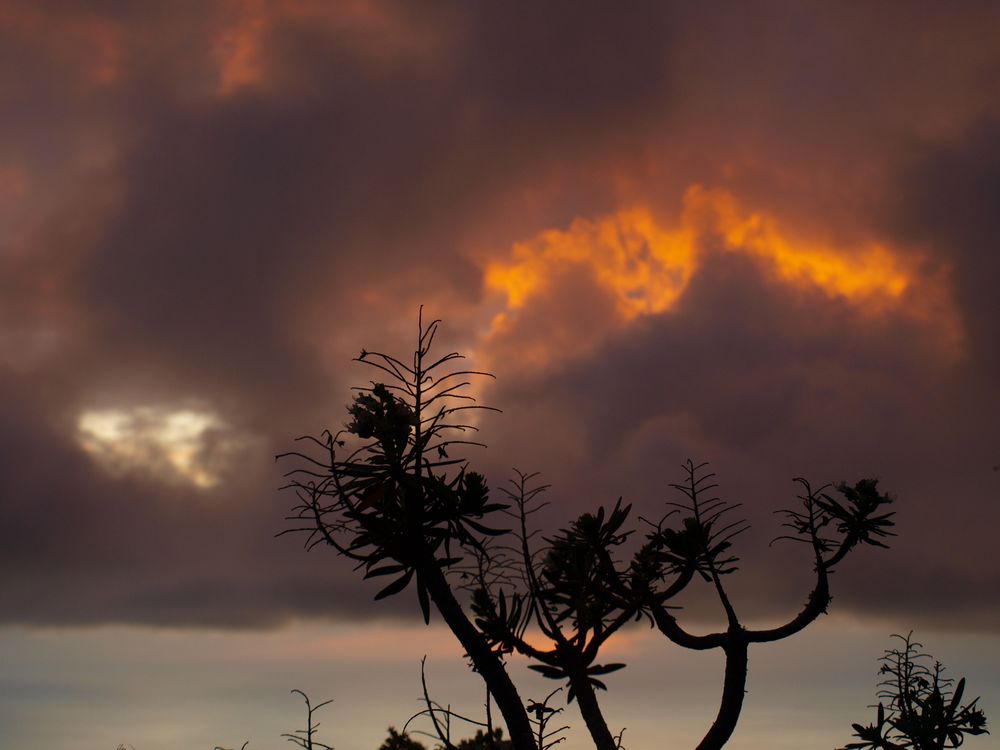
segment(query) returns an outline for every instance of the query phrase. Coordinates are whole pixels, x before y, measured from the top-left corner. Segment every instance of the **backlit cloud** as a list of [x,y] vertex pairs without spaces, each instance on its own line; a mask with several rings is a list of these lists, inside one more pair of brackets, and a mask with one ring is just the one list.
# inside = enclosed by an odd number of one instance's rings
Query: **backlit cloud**
[[533,240],[513,245],[511,262],[494,262],[485,271],[485,282],[488,288],[500,290],[506,295],[507,307],[512,310],[520,308],[532,297],[550,293],[550,286],[560,273],[574,266],[581,266],[591,273],[595,281],[614,296],[621,316],[629,320],[639,315],[658,313],[670,309],[684,290],[696,266],[696,237],[691,227],[684,226],[676,231],[667,231],[658,226],[646,208],[635,208],[596,220],[576,219],[567,231],[547,230]]
[[0,27],[43,52],[48,59],[64,67],[65,71],[82,78],[83,83],[90,86],[105,86],[115,83],[121,74],[125,30],[121,23],[98,12],[80,12],[64,14],[47,12],[43,4],[14,0],[0,7]]
[[531,241],[514,244],[511,261],[495,261],[488,266],[484,275],[487,287],[504,291],[509,309],[521,308],[529,297],[545,293],[549,283],[561,270],[578,265],[589,269],[597,283],[612,292],[625,319],[668,311],[683,293],[706,247],[719,237],[725,250],[752,254],[766,264],[775,276],[789,283],[814,285],[831,296],[840,296],[861,304],[889,302],[900,297],[913,282],[904,262],[883,245],[873,243],[861,248],[843,247],[793,239],[782,232],[774,218],[762,213],[746,211],[732,194],[723,189],[708,190],[696,184],[686,192],[683,210],[675,228],[661,227],[646,207],[631,208],[596,220],[576,219],[567,230],[547,230]]
[[[520,310],[545,298],[564,301],[568,310],[576,309],[572,297],[586,292],[570,292],[567,279],[581,275],[610,300],[618,324],[674,310],[707,257],[714,253],[737,253],[752,259],[773,282],[818,292],[830,299],[843,301],[866,315],[877,316],[892,310],[908,309],[916,314],[944,301],[943,321],[923,320],[936,329],[947,329],[954,337],[955,315],[940,277],[921,277],[912,256],[872,240],[860,246],[835,244],[786,232],[776,218],[764,212],[747,210],[730,191],[694,185],[685,192],[682,209],[675,220],[663,223],[647,206],[634,207],[595,219],[576,218],[566,230],[548,229],[528,241],[515,243],[508,258],[490,261],[483,272],[486,289],[503,294],[506,308],[493,319],[490,336],[509,335]],[[587,348],[601,337],[601,328],[616,328],[616,320],[606,320],[598,326],[591,320],[575,329],[576,349]],[[525,349],[524,362],[541,364],[550,358],[538,348]]]
[[[479,422],[490,449],[469,456],[498,485],[513,465],[542,472],[553,485],[553,524],[620,495],[652,511],[674,466],[688,456],[711,461],[766,534],[774,504],[794,474],[830,481],[875,472],[900,498],[902,528],[892,565],[839,573],[836,606],[858,613],[898,611],[915,621],[956,612],[956,628],[1000,623],[995,603],[982,598],[1000,572],[969,558],[997,526],[997,308],[995,303],[998,159],[997,4],[833,4],[547,3],[325,2],[318,0],[213,0],[164,4],[10,1],[0,11],[0,284],[0,558],[0,620],[37,623],[137,622],[257,627],[303,616],[369,617],[372,592],[329,556],[305,555],[294,538],[273,539],[290,504],[271,459],[301,434],[342,427],[350,389],[373,375],[349,361],[364,347],[407,356],[418,310],[443,321],[439,343],[498,375],[480,388],[485,402],[505,410]],[[747,596],[764,615],[798,605],[798,591],[774,585],[789,562],[778,549],[758,567]],[[872,578],[925,580],[931,570],[950,596],[947,609],[921,590],[864,599]]]
[[93,409],[82,412],[76,422],[80,446],[99,464],[114,475],[142,474],[164,481],[183,481],[200,488],[211,488],[219,483],[229,461],[242,442],[228,430],[220,417],[212,412],[198,409],[141,406],[130,408]]
[[365,65],[378,69],[400,64],[421,65],[438,57],[444,30],[427,22],[426,14],[399,15],[399,9],[384,1],[348,0],[331,4],[320,0],[287,0],[281,3],[262,0],[236,0],[229,3],[229,11],[212,40],[211,56],[217,65],[218,94],[224,96],[269,85],[274,68],[282,65],[280,36],[289,30],[319,31],[339,38],[343,49]]

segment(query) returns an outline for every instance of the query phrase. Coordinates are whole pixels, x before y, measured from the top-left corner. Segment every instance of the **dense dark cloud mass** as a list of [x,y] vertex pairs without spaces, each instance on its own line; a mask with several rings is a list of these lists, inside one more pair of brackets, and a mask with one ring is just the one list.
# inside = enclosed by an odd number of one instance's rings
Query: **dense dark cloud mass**
[[[725,256],[702,268],[675,314],[651,319],[582,359],[528,380],[501,381],[493,400],[515,406],[505,415],[503,452],[534,469],[556,465],[554,496],[607,504],[623,493],[648,518],[666,512],[662,501],[679,499],[667,484],[684,479],[680,464],[685,457],[710,461],[727,499],[745,503],[744,512],[755,526],[739,546],[749,562],[743,597],[746,608],[765,616],[807,590],[801,550],[765,546],[779,531],[773,512],[794,505],[793,476],[807,476],[815,485],[874,476],[896,497],[900,536],[890,553],[863,551],[837,577],[837,603],[875,615],[913,617],[946,624],[955,613],[983,628],[1000,614],[979,596],[1000,584],[996,564],[980,564],[998,522],[996,474],[991,473],[991,431],[1000,416],[992,384],[974,384],[940,366],[937,353],[921,340],[927,331],[902,315],[875,325],[857,310],[825,300],[820,293],[801,294],[767,283],[749,260]],[[537,446],[525,447],[519,419],[538,429]],[[789,568],[802,567],[798,594],[787,589]],[[935,599],[947,589],[948,604]],[[947,539],[963,540],[956,549]]]
[[512,465],[541,472],[553,484],[550,523],[623,495],[651,516],[684,458],[708,459],[753,522],[742,596],[761,618],[798,605],[800,581],[782,576],[796,550],[766,549],[775,510],[792,499],[791,476],[830,481],[876,475],[899,497],[899,537],[890,552],[870,552],[837,575],[836,605],[854,613],[971,628],[996,628],[1000,609],[980,592],[1000,585],[990,534],[998,522],[1000,319],[993,287],[999,275],[1000,107],[992,90],[1000,66],[995,5],[634,4],[247,2],[175,4],[7,3],[0,11],[0,506],[0,621],[55,624],[117,622],[257,628],[298,616],[358,617],[411,610],[404,600],[376,610],[346,564],[275,535],[291,500],[276,493],[282,469],[271,461],[297,435],[340,425],[351,384],[368,376],[349,360],[362,347],[402,351],[412,342],[418,304],[445,321],[442,345],[459,347],[500,378],[482,394],[506,412],[482,422],[489,450],[475,458],[498,483]]
[[1000,192],[1000,120],[990,119],[972,122],[958,137],[945,141],[920,144],[899,169],[897,185],[892,200],[891,226],[905,239],[939,249],[949,265],[957,298],[960,302],[965,330],[968,336],[971,364],[984,368],[985,376],[997,378],[1000,364],[996,342],[1000,340],[1000,318],[997,314],[996,280],[1000,274],[1000,219],[996,209],[996,200]]

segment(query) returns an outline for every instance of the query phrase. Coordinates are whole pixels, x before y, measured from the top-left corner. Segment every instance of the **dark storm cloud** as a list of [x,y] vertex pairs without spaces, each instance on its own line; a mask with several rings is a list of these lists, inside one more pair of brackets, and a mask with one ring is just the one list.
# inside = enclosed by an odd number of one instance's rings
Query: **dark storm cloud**
[[668,4],[638,4],[624,7],[568,2],[524,5],[518,13],[508,4],[485,4],[470,20],[458,82],[474,115],[497,123],[499,131],[509,133],[512,147],[529,145],[565,148],[607,139],[620,140],[651,126],[667,109],[671,91],[664,89],[669,76],[669,50],[674,41],[671,10]]
[[[63,237],[8,277],[19,287],[58,277],[68,257],[77,259],[60,291],[56,324],[83,319],[83,342],[49,360],[26,381],[13,377],[4,386],[14,410],[5,410],[4,496],[5,620],[23,621],[259,624],[294,613],[351,612],[371,591],[322,596],[327,573],[309,563],[291,540],[272,541],[284,507],[270,489],[279,480],[268,459],[304,423],[317,429],[341,418],[315,415],[316,406],[346,401],[345,383],[331,382],[304,341],[324,330],[298,329],[304,297],[320,294],[340,297],[331,329],[357,324],[358,292],[374,286],[391,266],[402,273],[413,255],[434,268],[434,284],[476,290],[479,272],[449,255],[450,239],[488,195],[544,166],[547,151],[571,129],[586,141],[642,109],[661,76],[631,77],[635,65],[650,68],[652,48],[628,45],[634,34],[656,34],[661,24],[609,14],[575,14],[568,24],[555,6],[537,14],[526,27],[515,17],[466,18],[447,68],[369,65],[340,33],[287,20],[267,29],[260,43],[264,82],[226,96],[211,96],[210,37],[219,15],[163,17],[66,8],[38,12],[54,29],[71,36],[91,22],[123,35],[122,59],[110,89],[97,86],[71,64],[36,66],[52,52],[36,35],[7,53],[22,56],[14,105],[29,127],[39,121],[57,138],[73,123],[101,120],[117,143],[109,166],[114,199],[92,208],[98,232]],[[116,406],[116,394],[128,404],[195,398],[228,408],[231,421],[263,438],[243,461],[263,461],[216,491],[161,485],[147,476],[109,477],[78,449],[73,428],[74,413],[89,406]],[[50,215],[72,215],[87,192],[81,184],[51,207]],[[608,26],[607,48],[625,52],[616,62],[595,58],[591,42]],[[180,65],[177,30],[187,28],[201,45]],[[92,144],[85,140],[57,162],[85,159]],[[26,154],[38,151],[27,128],[15,131]],[[130,30],[147,36],[148,49],[129,39]],[[58,398],[40,402],[46,389],[56,389]],[[18,310],[36,314],[26,298]],[[556,50],[560,65],[544,64]]]
[[[144,475],[109,476],[69,441],[49,415],[38,412],[42,395],[4,377],[0,442],[5,467],[0,479],[0,583],[5,594],[0,603],[0,620],[21,624],[133,622],[151,624],[224,626],[242,628],[272,625],[298,615],[335,615],[349,618],[370,599],[375,590],[344,583],[332,555],[321,552],[305,555],[302,536],[274,538],[275,532],[287,526],[280,519],[291,499],[276,497],[270,449],[260,445],[240,455],[241,468],[219,489],[202,490],[180,484],[166,484]],[[382,614],[398,611],[393,602]]]
[[[517,170],[522,178],[569,129],[590,141],[593,128],[606,130],[643,108],[662,82],[650,57],[663,58],[650,44],[632,44],[635,33],[659,34],[657,23],[605,13],[594,19],[575,13],[569,23],[555,7],[527,22],[519,17],[472,19],[453,72],[372,71],[317,30],[280,26],[264,44],[264,58],[279,81],[291,80],[290,93],[238,93],[228,99],[189,103],[171,98],[169,91],[136,96],[128,104],[136,144],[123,155],[119,174],[126,184],[122,205],[115,211],[83,277],[89,308],[107,322],[107,344],[113,361],[134,354],[140,361],[161,360],[167,369],[194,367],[199,375],[227,379],[237,372],[266,388],[298,375],[287,335],[303,286],[311,293],[323,293],[316,274],[327,276],[328,294],[350,296],[351,286],[372,284],[370,258],[405,267],[413,255],[430,264],[450,251],[448,237],[491,191],[498,190],[496,171]],[[461,262],[448,261],[434,267],[441,285],[470,272]],[[587,42],[596,35],[629,54],[606,59]],[[464,111],[483,107],[465,122]],[[630,73],[638,67],[648,73],[638,78]],[[504,169],[493,168],[503,153]]]
[[738,255],[712,256],[698,272],[675,312],[643,321],[589,354],[520,378],[515,365],[502,375],[490,401],[508,410],[496,428],[500,453],[526,470],[542,470],[554,485],[550,495],[563,523],[579,508],[607,505],[622,495],[645,517],[656,518],[667,510],[662,502],[680,499],[667,484],[683,480],[682,461],[711,461],[725,498],[740,503],[753,528],[738,545],[749,562],[734,588],[746,611],[760,617],[777,617],[807,592],[810,566],[795,545],[765,546],[780,533],[774,511],[794,506],[797,489],[791,478],[802,475],[817,485],[874,476],[897,500],[899,536],[890,552],[863,550],[840,567],[833,586],[838,609],[951,626],[996,627],[1000,613],[981,593],[1000,585],[1000,570],[988,552],[1000,515],[996,503],[1000,485],[989,461],[998,414],[994,387],[969,376],[958,362],[941,367],[941,352],[925,340],[935,334],[903,310],[879,317],[845,301],[766,278],[761,264]]
[[[381,613],[345,564],[317,551],[306,557],[294,539],[271,539],[291,499],[274,496],[280,473],[270,462],[294,434],[338,426],[355,371],[343,366],[360,345],[389,348],[420,302],[469,340],[484,326],[481,256],[574,218],[616,209],[617,191],[673,199],[691,181],[719,178],[730,170],[768,205],[822,194],[843,211],[843,185],[860,185],[868,162],[931,97],[901,61],[857,97],[877,34],[872,31],[849,67],[827,65],[836,43],[864,26],[865,14],[781,23],[781,4],[762,14],[594,4],[380,4],[373,18],[257,13],[193,3],[164,12],[147,4],[17,6],[3,51],[3,154],[28,175],[16,215],[35,228],[0,242],[16,250],[4,259],[0,316],[21,338],[52,328],[59,343],[32,355],[0,349],[3,419],[0,429],[0,532],[4,621],[262,625],[295,615]],[[494,400],[509,416],[483,425],[493,448],[480,459],[497,482],[510,462],[558,480],[560,520],[623,492],[650,503],[686,455],[711,459],[744,496],[753,486],[786,489],[791,474],[884,473],[886,485],[930,515],[934,493],[947,489],[930,457],[954,472],[969,469],[968,445],[985,431],[989,409],[956,427],[957,413],[987,389],[972,390],[945,366],[926,367],[933,344],[902,314],[874,325],[842,302],[774,286],[751,262],[728,256],[703,267],[677,311],[614,329],[615,307],[583,273],[523,315],[575,359],[541,376],[504,372]],[[986,242],[992,227],[985,190],[996,190],[996,127],[987,124],[967,143],[929,147],[906,167],[897,225],[901,237],[931,244],[939,263],[954,261],[969,333],[983,362],[996,327],[973,241]],[[80,450],[75,419],[84,408],[205,403],[251,440],[222,484],[206,491],[137,474],[112,477]],[[218,42],[234,24],[251,53],[229,90],[222,91]],[[900,555],[913,561],[934,545],[928,526],[914,525]],[[973,607],[973,589],[952,583],[954,603],[989,621],[993,610]],[[845,573],[844,598],[867,606],[867,588]],[[878,109],[886,91],[905,82],[905,107]],[[907,21],[894,54],[907,61],[917,32]],[[966,117],[968,87],[953,85],[955,118]],[[523,424],[549,441],[524,455]],[[965,81],[966,66],[958,62],[933,83]],[[978,48],[965,16],[961,61]],[[603,344],[579,347],[590,327],[602,330]],[[958,532],[958,521],[934,518],[933,527]],[[752,496],[755,521],[773,508]],[[914,612],[924,605],[917,594],[899,598]],[[753,585],[761,587],[776,567],[767,562]],[[980,509],[984,489],[961,488]],[[881,124],[856,138],[850,134],[870,120]],[[819,145],[839,142],[825,162]],[[788,604],[779,590],[767,606]],[[805,168],[823,162],[818,180]]]
[[949,269],[968,338],[970,365],[984,368],[985,374],[995,380],[1000,373],[1000,316],[998,312],[996,283],[1000,276],[1000,195],[1000,120],[984,120],[973,124],[957,138],[919,144],[900,168],[892,195],[889,222],[900,238],[939,249]]

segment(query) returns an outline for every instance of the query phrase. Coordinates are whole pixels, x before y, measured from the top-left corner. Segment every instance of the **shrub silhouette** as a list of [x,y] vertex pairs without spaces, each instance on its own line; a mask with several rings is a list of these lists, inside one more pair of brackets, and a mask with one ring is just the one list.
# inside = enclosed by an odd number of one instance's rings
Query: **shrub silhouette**
[[[515,651],[533,660],[532,669],[565,684],[598,750],[618,750],[622,739],[608,727],[597,698],[607,676],[626,665],[599,662],[600,649],[614,633],[632,621],[646,620],[674,644],[693,650],[721,649],[727,658],[719,713],[698,748],[721,748],[731,736],[743,705],[749,644],[777,641],[799,632],[825,611],[830,601],[829,573],[859,545],[884,546],[893,523],[885,508],[892,498],[879,492],[876,480],[815,488],[798,478],[800,506],[784,512],[787,533],[778,538],[806,544],[817,579],[802,610],[780,627],[764,630],[746,629],[726,592],[725,579],[739,568],[732,542],[747,526],[733,515],[738,507],[715,497],[713,476],[703,464],[685,463],[683,480],[672,487],[681,494],[658,522],[646,522],[645,536],[631,557],[621,559],[626,540],[637,531],[628,526],[631,507],[622,503],[585,514],[553,536],[539,540],[529,526],[530,516],[543,506],[544,487],[534,484],[534,475],[520,474],[502,490],[503,502],[492,501],[485,478],[449,452],[478,442],[467,439],[476,428],[463,418],[470,410],[485,409],[462,390],[482,372],[450,368],[462,359],[460,354],[430,355],[440,320],[425,325],[420,317],[416,349],[409,363],[383,353],[363,350],[357,360],[378,370],[380,381],[359,389],[348,411],[350,420],[342,431],[300,438],[307,448],[278,456],[297,462],[286,476],[298,499],[287,532],[305,532],[307,548],[327,544],[364,571],[364,577],[388,579],[374,599],[398,595],[412,585],[425,622],[429,622],[432,604],[461,644],[502,715],[514,750],[539,750],[531,710],[506,672],[505,659]],[[696,580],[712,587],[727,617],[725,631],[694,635],[682,626],[666,603]],[[525,636],[532,627],[549,639],[548,649],[532,645]]]
[[903,643],[901,647],[888,649],[881,659],[879,688],[876,696],[881,699],[876,710],[876,721],[871,725],[853,724],[854,734],[860,741],[847,744],[842,750],[944,750],[961,746],[966,735],[988,734],[985,714],[977,705],[979,697],[963,705],[965,682],[963,677],[952,689],[953,681],[945,677],[942,664],[920,650],[924,646],[912,639],[912,632],[906,636],[892,635]]
[[505,740],[502,736],[502,731],[498,728],[489,733],[482,730],[477,730],[476,734],[471,738],[461,740],[456,747],[459,750],[511,750],[511,744],[509,740]]
[[416,740],[412,739],[408,733],[404,732],[400,733],[395,728],[390,726],[388,730],[389,735],[380,746],[378,750],[427,750],[425,745]]
[[[502,737],[502,732],[499,728],[491,732],[477,731],[473,737],[460,740],[457,745],[447,745],[455,750],[511,750],[511,742]],[[407,732],[399,732],[393,727],[389,727],[389,735],[380,746],[378,750],[428,750],[424,744],[414,739]]]

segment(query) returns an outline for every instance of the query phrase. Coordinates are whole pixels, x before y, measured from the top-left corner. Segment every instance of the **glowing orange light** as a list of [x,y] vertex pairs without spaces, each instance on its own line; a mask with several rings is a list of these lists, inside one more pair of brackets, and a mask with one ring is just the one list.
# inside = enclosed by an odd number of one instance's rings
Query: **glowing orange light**
[[[697,185],[687,190],[677,228],[669,229],[660,226],[646,207],[631,208],[597,220],[576,219],[566,231],[546,230],[530,241],[514,244],[511,260],[490,262],[485,271],[485,286],[505,293],[508,312],[521,307],[532,297],[542,293],[570,266],[585,267],[597,283],[613,295],[623,320],[669,311],[682,296],[708,247],[707,238],[721,239],[724,251],[745,253],[759,258],[774,277],[783,282],[816,287],[828,294],[867,304],[872,311],[881,307],[878,303],[900,297],[912,281],[903,266],[887,248],[875,243],[862,247],[843,248],[791,239],[771,216],[744,210],[734,196],[723,190],[709,190]],[[495,328],[508,319],[496,318]]]
[[683,292],[696,266],[694,236],[687,228],[671,232],[659,228],[647,210],[637,208],[595,221],[576,219],[567,231],[548,230],[529,242],[515,244],[512,263],[494,262],[487,267],[485,278],[487,287],[505,292],[509,309],[520,308],[532,296],[541,292],[562,272],[573,266],[588,266],[595,280],[614,294],[621,316],[627,319],[668,310]]
[[339,0],[335,4],[324,0],[230,0],[231,22],[215,33],[213,41],[213,53],[218,72],[217,94],[227,96],[244,90],[268,85],[274,62],[268,55],[268,37],[274,29],[286,26],[316,28],[335,33],[342,50],[369,65],[391,65],[402,61],[417,65],[435,61],[443,32],[429,24],[414,26],[411,19],[402,19],[383,3],[366,0]]
[[842,296],[850,299],[871,301],[877,297],[899,298],[911,282],[908,275],[887,248],[874,242],[861,248],[842,248],[816,243],[793,241],[780,231],[774,218],[758,213],[745,213],[731,194],[723,190],[708,190],[695,185],[685,194],[685,216],[696,213],[714,218],[714,229],[723,239],[728,250],[746,252],[770,262],[774,273],[784,281],[810,284],[820,288],[832,296]]
[[40,45],[52,59],[72,63],[87,84],[109,85],[118,80],[122,71],[124,31],[120,23],[102,18],[96,13],[83,12],[67,14],[51,11],[39,3],[13,0],[0,4],[0,27],[8,32],[13,31],[30,44]]
[[219,69],[218,93],[222,95],[228,95],[243,88],[259,84],[264,76],[264,65],[261,53],[262,38],[267,28],[269,20],[262,5],[254,0],[242,4],[235,23],[222,31],[216,39],[213,52]]

